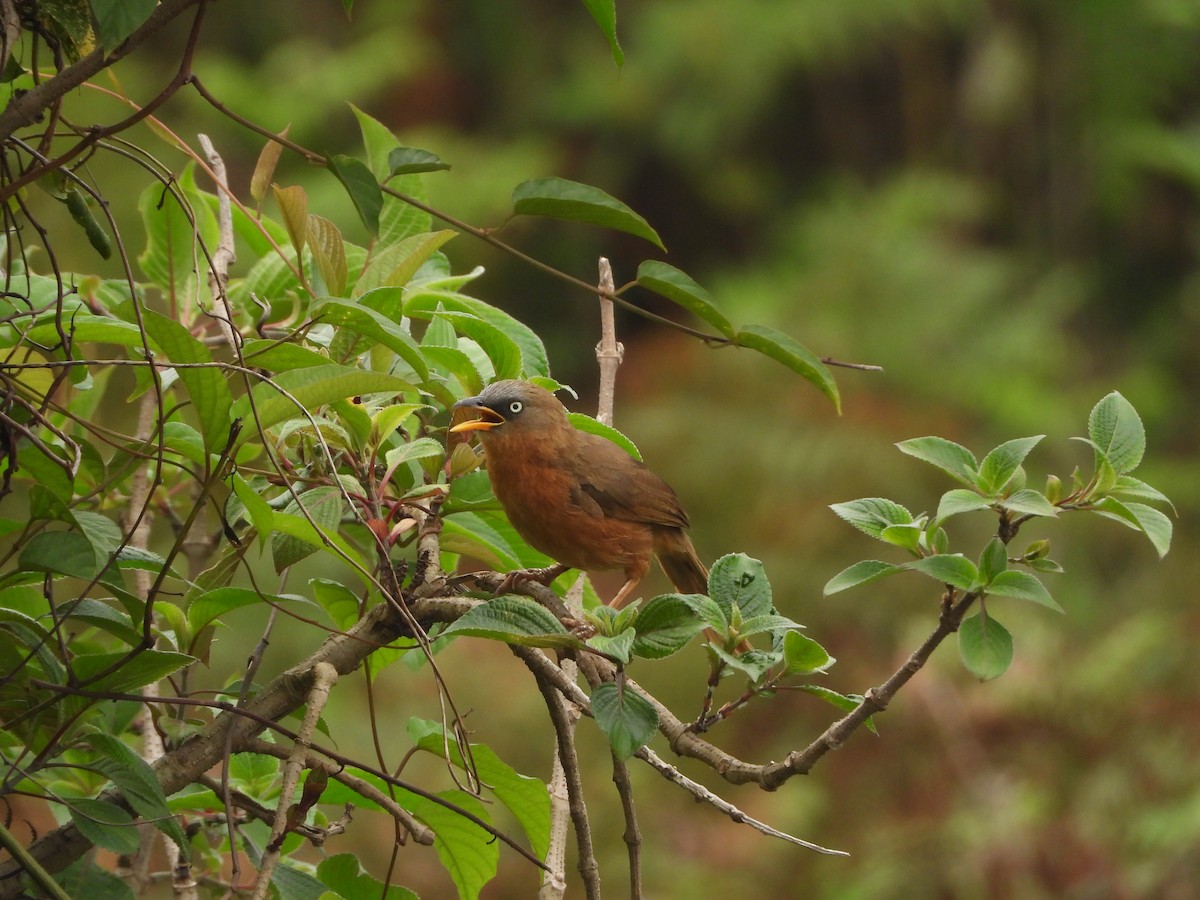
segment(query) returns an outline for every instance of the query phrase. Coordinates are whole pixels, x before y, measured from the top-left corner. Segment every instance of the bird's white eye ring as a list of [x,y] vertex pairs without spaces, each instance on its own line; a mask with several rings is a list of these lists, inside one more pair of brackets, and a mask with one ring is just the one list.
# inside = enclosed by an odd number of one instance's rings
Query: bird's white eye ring
[[521,412],[523,408],[523,403],[518,400],[513,400],[508,406],[508,410],[511,414],[515,415]]

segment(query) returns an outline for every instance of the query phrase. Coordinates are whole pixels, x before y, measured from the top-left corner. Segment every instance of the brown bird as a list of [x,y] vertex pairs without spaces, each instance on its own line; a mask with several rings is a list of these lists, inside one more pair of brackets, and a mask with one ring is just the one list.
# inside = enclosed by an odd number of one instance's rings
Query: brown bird
[[622,607],[647,572],[654,554],[677,590],[683,593],[707,593],[707,572],[685,530],[690,523],[675,492],[663,480],[615,444],[599,436],[577,430],[569,423],[564,406],[547,390],[528,382],[505,380],[491,384],[480,395],[459,401],[454,408],[473,408],[481,417],[451,427],[453,434],[479,430],[491,483],[513,526],[528,544],[568,567],[586,570],[623,570],[626,580],[609,605]]

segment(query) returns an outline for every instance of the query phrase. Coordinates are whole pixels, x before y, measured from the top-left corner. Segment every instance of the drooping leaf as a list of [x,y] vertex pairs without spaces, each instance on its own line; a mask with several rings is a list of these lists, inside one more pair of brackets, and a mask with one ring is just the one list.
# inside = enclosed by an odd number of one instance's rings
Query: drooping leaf
[[294,186],[283,188],[273,184],[272,190],[294,250],[299,258],[305,245],[307,234],[307,195],[302,187]]
[[[300,517],[314,524],[320,532],[328,535],[337,531],[346,508],[346,503],[339,488],[332,486],[317,486],[290,499],[282,511],[275,516],[276,526],[286,516]],[[315,552],[319,548],[310,541],[286,532],[277,527],[271,541],[272,555],[277,573],[281,572]]]
[[615,0],[584,0],[585,5],[607,40],[615,63],[619,68],[624,64],[624,54],[619,44],[616,32],[616,7]]
[[419,318],[428,318],[445,310],[455,310],[469,313],[495,326],[514,341],[520,349],[522,358],[522,374],[526,376],[549,376],[548,357],[542,340],[533,330],[502,310],[481,301],[456,292],[442,291],[424,291],[415,288],[404,304],[404,314]]
[[963,620],[958,631],[958,641],[961,659],[968,670],[981,680],[990,680],[1004,673],[1011,664],[1013,657],[1013,644],[1011,634],[990,615],[981,613]]
[[92,9],[96,19],[96,35],[102,47],[108,52],[117,47],[151,16],[157,4],[157,0],[92,0]]
[[730,321],[717,308],[709,293],[682,270],[661,261],[646,260],[638,267],[637,284],[669,299],[688,310],[715,328],[727,338],[735,338],[736,330]]
[[227,381],[219,369],[206,367],[213,362],[209,349],[178,321],[150,310],[142,310],[142,319],[146,332],[154,343],[173,363],[191,364],[178,369],[180,379],[187,388],[196,411],[206,450],[216,454],[227,445],[230,433],[230,421],[229,414],[233,401]]
[[118,854],[135,854],[140,846],[140,835],[132,817],[125,809],[107,801],[96,799],[77,799],[70,802],[69,808],[71,819],[82,835],[95,845]]
[[568,419],[577,430],[597,435],[606,439],[620,447],[633,458],[640,461],[642,458],[640,452],[632,440],[616,429],[584,413],[568,412]]
[[[539,779],[521,774],[506,763],[489,746],[479,743],[471,743],[471,752],[475,767],[480,779],[513,814],[521,825],[535,854],[544,857],[550,838],[550,798],[545,783]],[[408,720],[408,732],[414,742],[423,749],[440,757],[444,751],[443,731],[437,722],[413,718]],[[449,743],[450,760],[461,768],[463,764],[459,747],[453,741]]]
[[392,176],[398,175],[415,174],[446,170],[451,168],[450,164],[444,162],[434,153],[423,149],[408,147],[397,147],[390,152],[388,159],[388,165]]
[[194,662],[194,658],[186,654],[162,650],[147,650],[126,659],[128,654],[120,652],[88,654],[81,654],[74,659],[72,664],[76,677],[82,680],[91,679],[120,661],[120,666],[89,685],[96,690],[130,693],[165,677]]
[[598,188],[557,177],[546,177],[521,183],[513,191],[514,214],[542,216],[586,223],[633,234],[665,249],[660,237],[644,218],[620,201]]
[[[275,140],[268,140],[260,153],[253,172],[250,185],[251,196],[257,204],[261,205],[267,194],[267,190],[273,179],[275,170],[282,153],[283,145]],[[286,138],[290,130],[290,124],[279,133],[280,138]]]
[[621,760],[627,759],[652,738],[659,724],[656,709],[638,692],[627,687],[623,689],[613,682],[606,682],[596,686],[592,691],[591,700],[593,717],[608,739],[615,755]]
[[189,843],[179,822],[170,812],[161,786],[153,770],[139,755],[117,737],[108,734],[92,733],[83,739],[100,757],[95,766],[117,786],[134,811],[151,822],[178,845],[184,860],[190,857]]
[[997,575],[1007,570],[1008,566],[1007,546],[996,536],[989,541],[981,555],[979,565],[979,578],[987,586]]
[[814,354],[790,336],[768,326],[751,324],[743,327],[735,336],[734,341],[736,345],[757,351],[781,363],[796,372],[816,387],[834,406],[836,412],[841,413],[840,395],[834,378],[823,362]]
[[364,297],[357,303],[336,298],[328,298],[313,311],[313,319],[333,324],[386,347],[406,362],[423,382],[429,378],[429,369],[424,355],[409,333],[399,324],[367,305]]
[[[388,181],[388,187],[418,200],[425,199],[420,175],[408,174],[392,177],[389,161],[391,153],[401,145],[387,127],[355,106],[350,106],[358,122],[362,136],[369,168],[378,182]],[[378,247],[388,247],[408,237],[430,231],[432,227],[431,215],[388,193],[382,196],[382,208],[379,216]]]
[[419,900],[418,896],[409,889],[393,885],[385,886],[365,871],[357,855],[350,853],[342,853],[322,859],[317,868],[317,877],[332,892],[321,895],[332,899],[335,894],[338,900]]
[[1169,550],[1173,532],[1173,526],[1170,519],[1160,511],[1142,503],[1120,501],[1111,496],[1103,498],[1094,508],[1103,515],[1144,533],[1153,545],[1160,558],[1165,556]]
[[383,195],[376,177],[364,163],[352,157],[341,154],[334,154],[327,159],[329,168],[342,184],[350,197],[361,220],[371,235],[376,236],[380,233],[380,217],[383,206]]
[[334,223],[323,217],[310,213],[306,218],[306,240],[325,286],[325,293],[334,297],[341,297],[345,291],[348,274],[345,248],[340,230]]

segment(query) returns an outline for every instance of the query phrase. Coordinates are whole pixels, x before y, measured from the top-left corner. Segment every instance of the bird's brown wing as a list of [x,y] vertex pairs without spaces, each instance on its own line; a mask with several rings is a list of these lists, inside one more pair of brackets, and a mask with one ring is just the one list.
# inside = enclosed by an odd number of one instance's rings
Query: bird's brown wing
[[590,515],[658,525],[687,528],[688,519],[673,489],[643,464],[606,439],[586,433],[581,433],[578,451],[571,467],[576,482],[571,489],[572,500]]

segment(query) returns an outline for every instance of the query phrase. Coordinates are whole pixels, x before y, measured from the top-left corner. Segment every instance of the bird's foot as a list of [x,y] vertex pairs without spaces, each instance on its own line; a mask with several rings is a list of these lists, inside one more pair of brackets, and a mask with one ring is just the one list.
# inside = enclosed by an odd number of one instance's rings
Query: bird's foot
[[496,596],[512,592],[523,583],[534,582],[547,586],[563,573],[568,571],[570,567],[557,563],[547,567],[515,570],[507,574],[495,591]]

